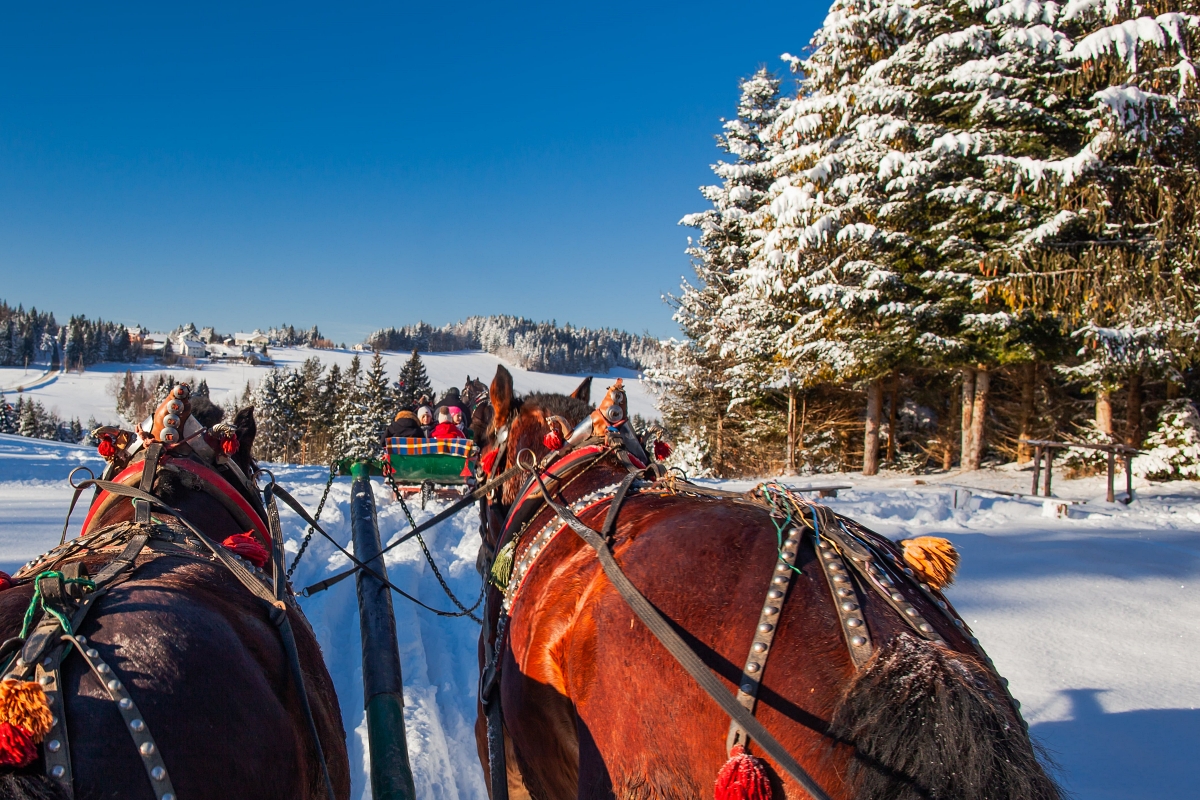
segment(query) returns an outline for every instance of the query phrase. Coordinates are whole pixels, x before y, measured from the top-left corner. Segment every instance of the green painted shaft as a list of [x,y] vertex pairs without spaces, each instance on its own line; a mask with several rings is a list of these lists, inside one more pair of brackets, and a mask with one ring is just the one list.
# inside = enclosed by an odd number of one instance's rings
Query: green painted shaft
[[390,588],[375,575],[386,579],[386,568],[383,557],[368,462],[356,462],[350,466],[354,477],[351,490],[351,526],[355,554],[371,570],[359,570],[356,576],[362,646],[362,671],[370,757],[370,777],[373,800],[416,800],[405,736],[402,675]]
[[414,781],[410,769],[376,769],[376,763],[409,765],[403,714],[403,702],[400,696],[390,693],[382,693],[371,698],[366,707],[366,714],[371,764],[371,782],[372,798],[379,800],[416,800]]

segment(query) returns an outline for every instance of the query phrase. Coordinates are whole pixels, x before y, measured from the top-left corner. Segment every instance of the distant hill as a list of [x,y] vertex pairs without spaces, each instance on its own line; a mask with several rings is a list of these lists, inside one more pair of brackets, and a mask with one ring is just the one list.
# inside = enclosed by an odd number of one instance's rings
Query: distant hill
[[641,370],[657,364],[662,355],[662,347],[657,339],[614,329],[590,329],[544,322],[506,315],[474,317],[438,328],[423,322],[399,328],[387,328],[372,333],[364,342],[373,349],[396,351],[449,352],[467,350],[482,350],[536,372],[560,373],[605,372],[617,367]]

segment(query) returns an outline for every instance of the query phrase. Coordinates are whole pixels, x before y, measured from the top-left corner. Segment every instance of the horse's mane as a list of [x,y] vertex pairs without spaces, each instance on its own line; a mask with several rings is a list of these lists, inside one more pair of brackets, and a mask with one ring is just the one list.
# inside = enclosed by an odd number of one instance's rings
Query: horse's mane
[[591,413],[593,409],[591,404],[564,394],[535,392],[514,400],[514,409],[519,411],[527,404],[542,411],[546,414],[562,416],[570,422],[572,426],[576,425]]

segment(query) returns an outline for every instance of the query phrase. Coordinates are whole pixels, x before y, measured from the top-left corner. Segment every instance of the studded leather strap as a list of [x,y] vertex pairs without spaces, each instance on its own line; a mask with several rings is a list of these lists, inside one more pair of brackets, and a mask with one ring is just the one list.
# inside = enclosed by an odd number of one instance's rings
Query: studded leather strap
[[[775,567],[772,573],[764,603],[740,681],[736,701],[749,712],[753,713],[763,674],[786,596],[793,579],[802,529],[793,527],[788,529]],[[745,729],[736,721],[731,719],[726,745],[728,752],[738,745],[745,747],[749,744],[749,737]]]
[[142,760],[157,800],[176,800],[171,780],[156,743],[137,706],[124,685],[96,650],[87,646],[86,638],[66,636],[62,638],[74,646],[96,677],[104,687],[115,704]]
[[52,725],[42,744],[42,749],[46,774],[57,782],[68,797],[73,797],[73,777],[61,687],[60,659],[56,653],[38,664],[35,671],[35,678],[42,686],[52,714]]

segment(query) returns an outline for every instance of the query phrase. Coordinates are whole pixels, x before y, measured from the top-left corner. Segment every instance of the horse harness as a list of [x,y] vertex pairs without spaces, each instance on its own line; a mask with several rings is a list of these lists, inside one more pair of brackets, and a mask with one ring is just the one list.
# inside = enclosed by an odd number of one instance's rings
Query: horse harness
[[[941,644],[947,644],[913,601],[919,595],[939,610],[971,644],[976,654],[994,671],[994,666],[968,627],[939,592],[918,579],[894,543],[825,507],[810,501],[776,483],[766,483],[745,494],[712,489],[682,480],[657,465],[642,469],[631,462],[618,437],[610,436],[551,453],[538,465],[526,450],[516,459],[531,475],[507,514],[495,555],[485,574],[502,594],[493,642],[485,642],[485,662],[480,681],[480,698],[487,714],[493,800],[507,797],[498,684],[509,615],[522,584],[539,556],[557,535],[570,528],[594,549],[607,577],[627,604],[706,693],[732,718],[725,743],[729,753],[754,741],[816,800],[827,800],[828,796],[752,714],[785,600],[798,569],[796,565],[802,538],[811,535],[818,563],[833,600],[848,653],[857,671],[862,669],[876,649],[862,611],[863,594],[870,592],[882,599],[916,636]],[[622,503],[633,493],[725,498],[767,509],[778,531],[778,555],[735,697],[730,693],[629,580],[612,556],[612,536]],[[587,492],[571,502],[562,498],[562,491],[607,457],[615,457],[628,471],[620,481]],[[608,509],[599,532],[582,523],[579,516],[607,504]],[[545,506],[554,512],[544,523],[530,531]],[[1017,702],[1004,689],[1017,719],[1024,725]]]
[[[73,510],[82,492],[94,487],[93,512],[105,495],[131,499],[135,517],[88,533],[86,521],[83,534],[30,561],[14,577],[14,583],[33,582],[36,591],[27,616],[26,630],[39,602],[44,613],[28,634],[0,644],[0,663],[8,662],[2,679],[28,680],[32,676],[42,687],[52,714],[51,729],[41,744],[46,773],[71,797],[75,796],[61,676],[62,661],[73,651],[78,653],[116,706],[142,762],[157,800],[177,800],[170,774],[152,734],[127,687],[86,638],[75,633],[102,597],[132,577],[138,567],[164,556],[214,562],[228,570],[248,591],[268,604],[270,621],[279,631],[286,658],[320,763],[329,800],[335,796],[306,690],[294,636],[286,611],[296,607],[284,573],[282,532],[274,498],[274,480],[266,488],[265,524],[259,513],[253,513],[251,534],[269,550],[271,575],[210,538],[178,510],[151,493],[156,473],[167,468],[192,478],[184,483],[219,498],[236,521],[246,524],[248,505],[226,477],[192,456],[171,456],[168,444],[154,442],[147,445],[136,487],[119,482],[132,471],[128,469],[114,480],[88,479],[74,485]],[[83,556],[116,553],[93,577],[89,577]],[[233,479],[254,486],[238,469]],[[162,518],[151,514],[155,507],[166,513]]]

